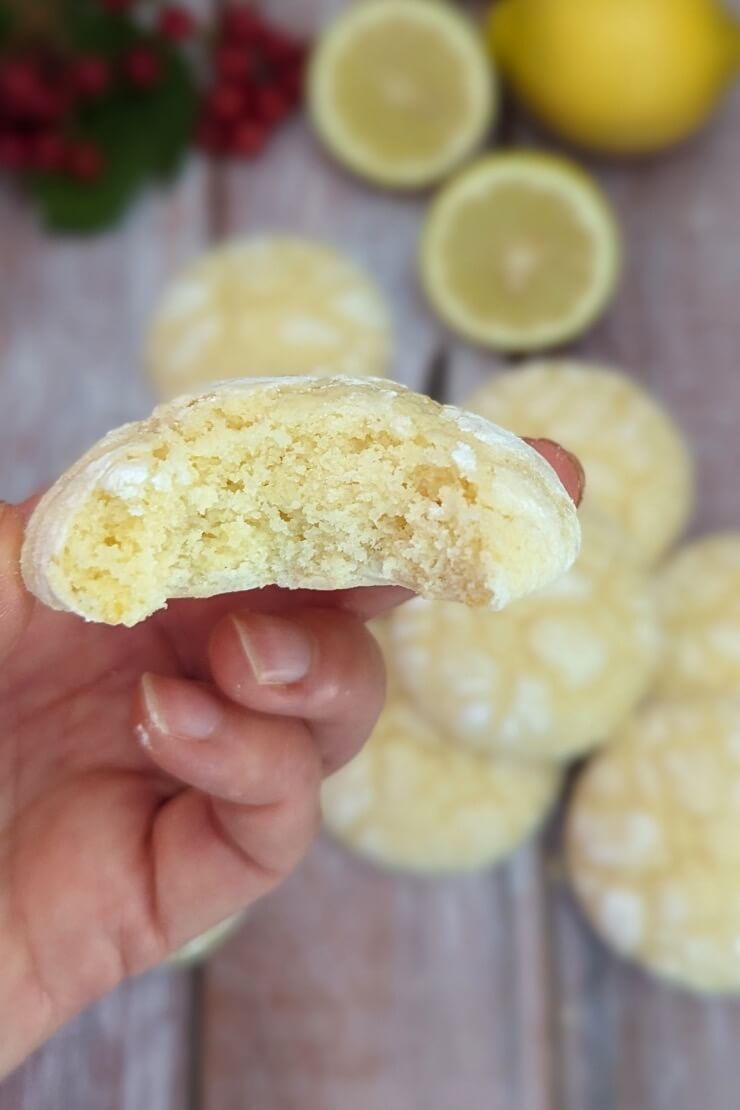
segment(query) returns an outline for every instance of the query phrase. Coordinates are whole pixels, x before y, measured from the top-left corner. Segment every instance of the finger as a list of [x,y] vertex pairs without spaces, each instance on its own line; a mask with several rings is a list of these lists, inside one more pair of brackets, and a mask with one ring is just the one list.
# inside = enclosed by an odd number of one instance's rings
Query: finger
[[143,677],[134,708],[135,732],[150,758],[162,769],[189,787],[161,806],[151,833],[157,909],[168,947],[174,948],[214,925],[263,894],[288,874],[306,851],[318,827],[321,766],[318,751],[309,731],[301,722],[251,713],[229,703],[212,691],[186,680],[148,675]]
[[584,469],[578,458],[555,441],[544,438],[529,438],[525,437],[525,441],[542,455],[549,464],[553,467],[565,488],[577,506],[581,503],[585,489],[586,479]]
[[412,597],[412,592],[401,587],[363,587],[333,591],[291,590],[270,586],[263,589],[223,595],[207,599],[182,599],[171,602],[167,609],[150,618],[160,626],[175,649],[184,672],[194,677],[205,679],[209,677],[207,650],[208,637],[215,624],[230,613],[244,609],[256,613],[287,614],[313,607],[325,609],[334,608],[355,615],[364,621],[376,618]]
[[249,711],[229,702],[216,691],[186,679],[146,674],[140,682],[134,709],[134,728],[141,745],[158,766],[180,781],[224,800],[244,805],[268,805],[277,801],[280,790],[318,782],[320,766],[317,748],[309,730],[303,722]]
[[385,678],[382,657],[376,641],[355,615],[335,610],[308,609],[290,617],[242,612],[224,619],[214,629],[210,643],[210,661],[214,680],[226,696],[240,705],[265,713],[300,718],[307,722],[318,744],[326,774],[335,771],[353,756],[368,737],[382,707],[385,694]]
[[23,516],[19,508],[0,501],[0,663],[8,656],[26,628],[33,610],[33,598],[25,588],[20,571],[20,557],[24,528]]

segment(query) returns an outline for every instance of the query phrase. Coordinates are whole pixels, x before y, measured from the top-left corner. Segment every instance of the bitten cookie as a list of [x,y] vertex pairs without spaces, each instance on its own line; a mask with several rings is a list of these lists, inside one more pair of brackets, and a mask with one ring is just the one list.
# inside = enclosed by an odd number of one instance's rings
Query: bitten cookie
[[682,985],[706,992],[740,991],[740,701],[707,698],[694,701],[657,702],[633,719],[612,743],[590,763],[578,781],[568,813],[566,834],[569,875],[585,912],[606,942],[621,954]]
[[147,342],[147,366],[159,395],[168,398],[208,382],[253,375],[318,375],[385,376],[391,353],[391,322],[384,299],[372,280],[350,261],[325,245],[294,237],[275,236],[249,239],[210,251],[187,268],[166,291],[154,317]]
[[42,499],[30,520],[21,559],[26,586],[48,605],[111,624],[134,625],[175,597],[200,597],[275,584],[289,588],[335,589],[361,585],[400,584],[424,595],[498,607],[550,582],[569,568],[579,548],[580,530],[575,507],[552,467],[526,443],[481,419],[384,381],[296,378],[235,381],[159,407],[150,419],[112,431],[61,478]]
[[522,435],[554,438],[578,456],[586,472],[585,506],[596,506],[617,521],[634,541],[638,553],[646,563],[655,562],[683,531],[693,505],[693,465],[684,439],[669,415],[631,378],[607,367],[564,360],[537,361],[492,379],[468,401],[468,407]]
[[392,653],[402,682],[421,710],[448,737],[473,749],[560,760],[571,758],[605,740],[647,691],[659,663],[661,642],[652,590],[645,573],[634,560],[631,546],[613,523],[593,513],[582,514],[583,548],[571,572],[552,586],[516,603],[499,615],[454,604],[414,600],[393,614],[391,622]]
[[666,653],[660,677],[660,690],[667,694],[740,691],[740,532],[709,535],[680,550],[662,571],[658,579],[660,608],[666,631]]
[[369,741],[353,761],[323,784],[322,809],[327,829],[356,852],[390,868],[429,873],[462,871],[492,865],[514,850],[544,818],[552,804],[562,776],[551,764],[521,762],[505,757],[484,756],[458,750],[434,736],[431,728],[404,698],[393,692]]

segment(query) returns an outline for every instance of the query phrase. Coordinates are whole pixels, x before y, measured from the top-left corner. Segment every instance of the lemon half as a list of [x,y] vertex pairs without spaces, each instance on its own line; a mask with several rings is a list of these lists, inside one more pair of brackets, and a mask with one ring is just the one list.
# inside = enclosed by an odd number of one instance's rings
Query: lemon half
[[619,235],[609,204],[595,182],[568,161],[548,155],[512,152],[485,157],[468,168],[445,187],[432,205],[423,234],[421,254],[421,279],[431,303],[451,328],[477,343],[504,350],[535,350],[561,343],[582,332],[602,312],[613,292],[619,274]]
[[309,104],[315,127],[325,144],[344,165],[369,180],[392,187],[419,187],[439,179],[471,153],[482,141],[491,122],[496,99],[494,80],[481,36],[467,18],[440,0],[366,0],[347,9],[327,30],[314,53],[309,80]]

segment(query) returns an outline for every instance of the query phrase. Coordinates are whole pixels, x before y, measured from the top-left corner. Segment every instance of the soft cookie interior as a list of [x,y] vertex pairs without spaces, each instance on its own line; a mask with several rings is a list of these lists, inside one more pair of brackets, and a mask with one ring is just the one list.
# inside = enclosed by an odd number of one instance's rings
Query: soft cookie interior
[[46,572],[50,588],[69,607],[96,621],[133,624],[162,606],[169,597],[200,596],[273,584],[291,587],[330,588],[385,582],[401,584],[428,596],[446,596],[476,604],[504,603],[508,594],[538,585],[538,574],[553,572],[550,544],[558,508],[541,488],[542,480],[514,451],[496,467],[485,461],[486,449],[474,436],[439,416],[444,411],[427,399],[399,391],[366,404],[362,393],[354,399],[334,383],[320,390],[262,389],[246,395],[227,391],[162,409],[133,437],[97,463],[98,475],[72,517]]

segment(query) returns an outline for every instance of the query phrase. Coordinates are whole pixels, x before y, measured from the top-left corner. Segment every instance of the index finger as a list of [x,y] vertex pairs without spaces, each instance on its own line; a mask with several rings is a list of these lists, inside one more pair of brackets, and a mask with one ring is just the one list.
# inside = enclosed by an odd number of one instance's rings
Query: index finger
[[249,611],[256,614],[286,615],[308,609],[334,609],[357,617],[365,622],[382,615],[413,596],[410,591],[400,587],[360,587],[336,591],[290,590],[271,586],[257,590],[226,594],[204,599],[181,599],[170,602],[167,609],[155,614],[150,620],[155,621],[177,653],[179,661],[186,674],[203,678],[209,675],[207,644],[212,630],[220,620],[235,611]]

